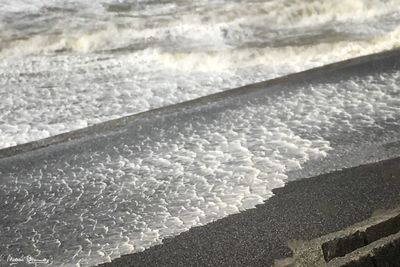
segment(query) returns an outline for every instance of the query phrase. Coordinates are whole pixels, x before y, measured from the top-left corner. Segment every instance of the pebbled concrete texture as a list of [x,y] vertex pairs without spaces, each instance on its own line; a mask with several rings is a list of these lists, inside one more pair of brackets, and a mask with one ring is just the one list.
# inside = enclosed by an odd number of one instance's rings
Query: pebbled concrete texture
[[312,178],[289,182],[285,187],[274,190],[275,195],[263,204],[258,206],[254,209],[233,215],[202,227],[194,228],[174,238],[164,240],[162,245],[158,245],[139,253],[124,256],[110,263],[99,265],[103,267],[122,266],[272,266],[277,259],[293,256],[287,244],[292,240],[309,240],[328,233],[334,232],[366,219],[370,217],[376,210],[392,208],[400,204],[400,157],[375,163],[322,175]]

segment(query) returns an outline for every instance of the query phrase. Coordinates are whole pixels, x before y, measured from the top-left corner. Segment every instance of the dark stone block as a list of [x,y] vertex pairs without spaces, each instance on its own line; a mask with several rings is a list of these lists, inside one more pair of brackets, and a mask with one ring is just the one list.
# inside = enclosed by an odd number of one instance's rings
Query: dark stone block
[[365,230],[366,240],[368,244],[373,242],[379,239],[390,235],[396,233],[400,231],[400,215],[390,219],[369,227]]
[[365,236],[363,232],[358,231],[350,235],[340,238],[336,238],[330,241],[326,242],[321,245],[325,261],[328,262],[332,259],[336,257],[341,257],[357,249],[366,245],[365,240]]
[[376,266],[377,267],[400,267],[400,237],[398,237],[398,238],[387,243],[382,247],[376,250],[375,253],[374,259]]

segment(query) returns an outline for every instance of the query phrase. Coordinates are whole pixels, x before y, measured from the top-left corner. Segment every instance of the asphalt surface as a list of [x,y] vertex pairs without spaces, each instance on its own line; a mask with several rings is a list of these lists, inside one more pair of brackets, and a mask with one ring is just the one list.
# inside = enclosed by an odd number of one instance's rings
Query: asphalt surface
[[121,267],[126,266],[271,266],[275,259],[291,256],[291,251],[287,246],[287,242],[294,239],[299,240],[308,240],[324,234],[336,231],[370,217],[375,210],[392,208],[400,204],[400,157],[375,163],[322,175],[316,177],[289,182],[285,187],[274,190],[275,195],[257,208],[253,209],[221,219],[205,226],[193,228],[176,237],[164,240],[162,245],[158,245],[136,254],[126,255],[107,264],[99,265],[108,267],[115,266]]

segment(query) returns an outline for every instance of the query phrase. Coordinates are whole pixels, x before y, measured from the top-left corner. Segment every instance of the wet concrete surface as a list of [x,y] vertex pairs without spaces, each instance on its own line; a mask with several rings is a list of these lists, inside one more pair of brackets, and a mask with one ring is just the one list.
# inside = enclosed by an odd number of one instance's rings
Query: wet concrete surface
[[274,190],[275,195],[263,204],[258,206],[254,209],[233,215],[202,227],[194,228],[174,238],[164,240],[162,245],[158,245],[143,252],[125,256],[110,263],[101,266],[246,266],[271,266],[275,260],[291,256],[291,251],[287,245],[290,240],[309,240],[328,233],[334,232],[370,217],[373,212],[380,209],[388,209],[400,205],[400,157],[384,161],[322,175],[317,177],[290,182],[285,187]]

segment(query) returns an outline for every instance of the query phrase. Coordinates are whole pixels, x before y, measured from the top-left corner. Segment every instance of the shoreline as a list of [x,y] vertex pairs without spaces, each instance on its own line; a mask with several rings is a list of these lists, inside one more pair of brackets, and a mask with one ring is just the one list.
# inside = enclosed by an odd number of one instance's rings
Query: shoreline
[[98,265],[99,267],[150,266],[271,266],[276,260],[292,256],[292,252],[287,245],[290,240],[309,240],[325,234],[337,231],[368,218],[377,210],[390,209],[400,204],[400,158],[395,158],[317,176],[288,182],[284,187],[273,190],[274,196],[254,208],[226,217],[203,226],[195,227],[175,237],[164,239],[162,244],[151,247],[141,252],[125,255],[110,262]]
[[[280,90],[274,86],[286,86],[301,83],[312,80],[318,80],[318,76],[323,76],[333,72],[343,71],[345,76],[354,72],[354,66],[358,67],[359,75],[363,72],[383,71],[397,64],[395,58],[400,55],[400,49],[390,50],[337,62],[276,78],[231,89],[191,100],[171,105],[158,108],[108,121],[46,138],[34,141],[0,149],[0,159],[11,157],[28,152],[71,141],[87,138],[91,136],[101,136],[129,125],[139,120],[144,120],[153,117],[162,116],[179,112],[192,111],[196,108],[204,108],[208,105],[217,103],[227,98],[233,98],[254,93],[260,91],[268,90],[275,91]],[[384,64],[379,64],[382,60]]]
[[[54,264],[73,263],[88,266],[111,260],[120,255],[147,248],[169,236],[181,233],[196,225],[203,225],[253,206],[280,191],[271,189],[284,186],[288,180],[284,172],[288,167],[310,161],[308,178],[339,169],[399,157],[398,140],[400,128],[391,122],[400,118],[391,110],[398,110],[397,102],[390,90],[398,81],[400,51],[393,51],[351,61],[301,73],[203,98],[101,124],[101,128],[86,128],[77,134],[65,133],[66,140],[58,139],[44,147],[38,147],[0,159],[0,173],[4,180],[2,186],[7,229],[4,244],[17,242],[13,233],[33,228],[55,244],[62,242],[63,247],[47,246],[34,239],[34,233],[26,232],[23,241],[8,249],[16,255],[21,246],[27,255],[38,246],[42,254],[56,260]],[[298,221],[290,214],[297,213],[312,201],[318,208],[337,184],[333,184],[315,200],[306,200],[302,194],[310,188],[305,186],[296,201],[279,203],[267,201],[265,205],[276,204],[261,212],[258,207],[253,221],[266,221],[274,211],[277,215],[271,227],[274,235],[261,231],[259,226],[249,223],[226,244],[225,239],[233,236],[224,229],[240,229],[241,222],[232,221],[216,232],[212,228],[196,239],[195,246],[206,236],[211,235],[222,239],[206,238],[201,246],[187,258],[205,265],[220,265],[231,259],[243,263],[231,262],[230,265],[246,265],[247,261],[266,262],[265,257],[281,257],[274,250],[285,251],[286,247],[280,243],[291,228],[286,220]],[[242,180],[240,165],[256,164],[252,157],[263,152],[266,160],[270,151],[276,151],[281,161],[267,160],[249,171],[276,174],[272,179],[265,177],[255,182]],[[177,246],[166,252],[150,256],[150,261],[142,264],[146,266],[153,264],[153,259],[163,259],[165,253],[186,258],[186,251]],[[207,155],[216,152],[225,156],[213,162],[221,163],[222,176],[219,171],[204,173],[210,165]],[[340,208],[344,204],[354,202],[353,208],[364,204],[353,199],[355,187],[344,202],[336,205]],[[326,159],[325,167],[315,160],[330,149],[333,156]],[[369,112],[357,103],[370,103],[378,113]],[[306,115],[315,112],[330,115],[311,120]],[[376,87],[373,95],[368,94],[368,76]],[[372,123],[360,123],[360,113],[364,112]],[[56,220],[62,223],[53,225],[57,231],[48,232],[45,228]],[[265,255],[265,243],[272,242],[271,254]],[[347,115],[343,120],[335,115],[337,108]],[[27,202],[27,208],[21,212],[14,207]],[[248,226],[255,230],[250,235],[258,238],[248,240]],[[325,187],[318,182],[311,195]],[[205,251],[199,259],[190,257],[198,251]],[[296,107],[299,101],[307,104],[303,110]],[[329,222],[336,218],[337,210],[331,212]],[[303,220],[304,225],[310,224],[311,214]],[[225,138],[221,145],[215,135]],[[25,222],[32,210],[38,211]],[[344,121],[354,128],[351,132],[346,124],[342,127]],[[376,203],[386,204],[378,196]],[[305,152],[297,155],[292,148]],[[293,179],[305,177],[301,175],[294,175]],[[398,190],[396,185],[386,190]],[[392,120],[387,119],[386,115],[394,115]],[[259,151],[260,144],[268,145]],[[324,108],[332,100],[332,107]],[[209,208],[216,203],[216,211]],[[382,93],[389,98],[378,98]],[[183,263],[171,261],[174,266]],[[353,184],[364,183],[356,179]],[[304,213],[314,209],[311,205]],[[395,100],[387,104],[385,99]],[[199,149],[198,143],[206,144]],[[120,243],[128,239],[131,243]],[[193,246],[189,242],[184,248]],[[260,241],[259,236],[267,238]]]

